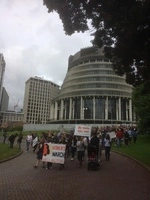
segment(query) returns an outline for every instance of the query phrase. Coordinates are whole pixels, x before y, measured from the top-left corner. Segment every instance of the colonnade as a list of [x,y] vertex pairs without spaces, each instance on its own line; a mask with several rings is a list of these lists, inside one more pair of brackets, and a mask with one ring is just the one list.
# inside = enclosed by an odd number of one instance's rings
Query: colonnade
[[[91,97],[80,96],[82,97],[74,98],[74,97],[62,99],[56,101],[51,104],[50,116],[50,120],[67,120],[78,119],[82,120],[86,119],[90,119],[97,120],[95,119],[106,120],[116,120],[120,121],[123,120],[128,121],[132,121],[133,119],[133,113],[132,100],[131,98],[115,97],[99,97],[95,96]],[[88,101],[88,103],[85,102]]]

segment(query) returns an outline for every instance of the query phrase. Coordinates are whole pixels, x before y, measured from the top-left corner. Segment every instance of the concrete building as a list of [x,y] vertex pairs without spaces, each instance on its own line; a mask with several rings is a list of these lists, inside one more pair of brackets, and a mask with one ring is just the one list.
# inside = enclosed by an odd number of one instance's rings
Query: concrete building
[[93,46],[93,47],[86,48],[82,49],[74,55],[69,57],[68,68],[67,73],[62,85],[61,90],[58,97],[52,101],[50,119],[50,123],[65,124],[75,124],[79,123],[84,124],[121,124],[119,123],[129,124],[135,122],[133,111],[132,100],[132,86],[125,82],[125,77],[116,75],[113,69],[111,61],[105,58],[104,55],[103,50]]
[[[1,52],[0,55],[0,105],[1,103],[2,96],[3,84],[5,70],[5,66],[6,66],[3,54]],[[1,104],[0,106],[1,108]]]
[[0,111],[7,111],[8,109],[9,100],[9,96],[5,88],[3,86],[2,93],[1,104]]
[[0,113],[2,117],[2,122],[1,120],[2,126],[7,126],[5,127],[16,124],[20,124],[23,125],[23,112],[8,111],[7,112],[3,111],[0,112]]
[[49,121],[50,115],[51,110],[50,109],[52,99],[53,99],[58,96],[60,86],[52,82],[39,77],[30,77],[26,82],[25,89],[24,102],[24,106],[23,110],[24,114],[24,121],[25,123],[38,124],[45,124]]

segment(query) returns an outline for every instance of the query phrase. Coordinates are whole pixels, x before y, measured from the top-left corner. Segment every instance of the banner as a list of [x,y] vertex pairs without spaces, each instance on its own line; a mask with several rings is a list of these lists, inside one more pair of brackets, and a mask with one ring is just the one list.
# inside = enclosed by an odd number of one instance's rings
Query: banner
[[57,163],[64,164],[65,159],[65,155],[66,145],[62,144],[61,144],[45,143],[44,145],[43,154],[42,161],[44,162],[48,162]]
[[78,136],[89,137],[91,136],[91,126],[81,125],[77,125],[76,124],[75,129],[74,135]]

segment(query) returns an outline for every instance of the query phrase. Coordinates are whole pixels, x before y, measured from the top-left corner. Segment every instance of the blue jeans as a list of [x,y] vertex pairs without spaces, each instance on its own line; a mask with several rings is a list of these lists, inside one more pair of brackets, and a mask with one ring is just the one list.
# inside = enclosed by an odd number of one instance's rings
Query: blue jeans
[[27,149],[25,150],[29,151],[30,142],[27,141],[26,144]]

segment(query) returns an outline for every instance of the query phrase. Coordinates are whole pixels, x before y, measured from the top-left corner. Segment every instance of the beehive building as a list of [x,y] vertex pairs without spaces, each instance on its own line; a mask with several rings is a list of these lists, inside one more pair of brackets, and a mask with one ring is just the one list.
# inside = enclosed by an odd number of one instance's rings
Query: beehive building
[[67,74],[64,80],[59,94],[57,98],[52,101],[50,117],[50,123],[70,123],[89,124],[93,123],[98,124],[107,124],[128,123],[132,123],[135,119],[134,120],[132,101],[132,86],[125,82],[125,77],[116,75],[113,69],[112,64],[110,60],[105,59],[104,55],[103,50],[93,46],[93,47],[86,48],[82,49],[74,55],[69,57]]

